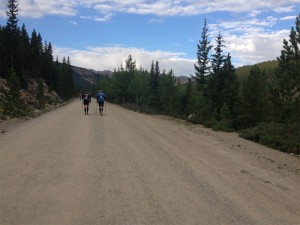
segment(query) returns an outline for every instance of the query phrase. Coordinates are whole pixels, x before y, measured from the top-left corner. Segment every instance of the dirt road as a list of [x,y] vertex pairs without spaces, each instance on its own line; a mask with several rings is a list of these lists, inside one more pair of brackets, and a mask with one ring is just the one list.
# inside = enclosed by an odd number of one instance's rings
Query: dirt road
[[181,121],[160,117],[140,114],[109,104],[106,116],[95,115],[95,104],[91,105],[90,115],[83,115],[79,100],[34,119],[25,122],[0,136],[0,225],[142,225],[146,224],[161,225],[253,225],[300,225],[300,158],[272,150],[239,138],[237,134],[231,133],[215,132],[200,126],[194,126]]

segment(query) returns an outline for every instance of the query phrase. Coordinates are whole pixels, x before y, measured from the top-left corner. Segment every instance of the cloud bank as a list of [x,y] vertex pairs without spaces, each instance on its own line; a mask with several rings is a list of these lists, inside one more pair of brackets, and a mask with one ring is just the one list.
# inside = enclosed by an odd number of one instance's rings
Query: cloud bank
[[122,63],[124,67],[125,61],[130,54],[135,61],[138,68],[142,67],[144,69],[150,70],[151,63],[158,61],[160,68],[161,72],[164,70],[168,71],[172,69],[176,75],[187,74],[193,66],[195,60],[191,60],[184,58],[185,54],[180,52],[151,51],[147,51],[143,49],[131,47],[131,48],[119,46],[93,47],[89,47],[88,49],[79,51],[74,49],[62,48],[55,46],[53,48],[53,55],[58,57],[60,62],[63,57],[70,57],[72,66],[73,65],[90,69],[101,70],[112,70],[120,68]]
[[[52,1],[46,0],[19,0],[19,16],[38,18],[48,15],[76,16],[94,19],[101,21],[105,21],[111,19],[114,14],[119,13],[146,15],[169,16],[188,16],[218,12],[252,13],[252,15],[256,15],[265,11],[284,12],[291,12],[297,9],[296,4],[299,4],[299,0],[270,0],[266,1],[258,0],[232,0],[228,1],[218,0],[188,0],[190,1],[182,0],[113,0],[69,0],[71,1],[59,0]],[[95,15],[86,15],[82,14],[80,8],[85,8],[94,10]],[[6,2],[1,0],[0,7],[0,15],[5,16]]]
[[[40,18],[50,15],[55,15],[65,17],[70,17],[69,23],[73,25],[79,26],[77,18],[83,20],[91,20],[99,22],[105,22],[111,20],[118,14],[153,15],[154,17],[147,22],[150,24],[164,24],[164,17],[177,16],[209,15],[214,12],[229,12],[233,14],[242,13],[246,15],[240,20],[231,21],[225,18],[212,24],[208,22],[210,37],[215,38],[220,31],[225,41],[226,47],[225,51],[230,52],[233,62],[236,67],[244,65],[249,65],[264,61],[276,59],[280,54],[282,47],[282,40],[288,38],[289,33],[289,29],[273,29],[279,21],[295,20],[299,7],[300,0],[231,0],[227,1],[219,0],[115,0],[69,0],[71,1],[59,0],[52,1],[46,0],[19,0],[19,17]],[[194,74],[194,64],[197,59],[189,57],[183,52],[149,51],[141,48],[118,46],[116,42],[114,46],[99,46],[87,47],[83,50],[67,49],[60,46],[54,47],[54,55],[60,58],[69,56],[73,65],[99,70],[108,69],[112,70],[119,67],[127,58],[130,53],[135,61],[136,60],[138,66],[149,69],[152,61],[159,61],[161,70],[164,69],[168,70],[172,68],[176,75],[185,75]],[[6,3],[1,0],[0,7],[0,17],[6,18]],[[198,41],[196,37],[191,37],[187,42],[195,42],[195,58],[197,50],[196,45]],[[266,12],[272,12],[273,16],[259,18],[258,16]],[[280,13],[284,13],[284,16],[276,18]],[[211,44],[215,44],[213,39]],[[292,16],[293,12],[296,16]]]

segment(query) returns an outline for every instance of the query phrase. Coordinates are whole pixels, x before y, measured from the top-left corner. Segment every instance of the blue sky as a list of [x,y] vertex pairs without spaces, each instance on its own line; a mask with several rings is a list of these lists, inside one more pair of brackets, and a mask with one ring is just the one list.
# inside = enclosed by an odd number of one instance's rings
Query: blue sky
[[[130,53],[138,66],[149,69],[152,61],[158,61],[161,71],[173,69],[176,76],[194,74],[194,64],[196,60],[197,45],[201,36],[204,18],[206,18],[210,36],[211,44],[215,45],[215,38],[219,31],[224,38],[226,47],[224,51],[230,53],[235,67],[276,59],[280,54],[283,39],[288,39],[290,28],[295,25],[295,20],[300,11],[300,0],[209,0],[101,0],[19,0],[19,27],[24,23],[29,34],[35,29],[40,33],[44,41],[51,42],[54,51],[53,55],[61,61],[63,57],[70,57],[71,65],[97,70],[113,70],[123,64]],[[6,0],[0,0],[0,24],[5,25],[7,20],[6,13]]]

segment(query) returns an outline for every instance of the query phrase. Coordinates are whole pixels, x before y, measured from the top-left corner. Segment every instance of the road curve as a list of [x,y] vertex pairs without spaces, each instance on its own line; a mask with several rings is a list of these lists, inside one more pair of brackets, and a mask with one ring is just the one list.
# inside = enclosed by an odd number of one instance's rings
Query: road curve
[[300,158],[282,153],[239,138],[237,134],[218,132],[173,119],[136,113],[111,104],[107,105],[106,116],[100,116],[96,111],[95,101],[91,103],[90,115],[84,115],[80,101],[74,101],[69,104],[39,117],[25,122],[0,137],[0,225],[94,225],[98,224],[109,225],[223,225],[300,225]]

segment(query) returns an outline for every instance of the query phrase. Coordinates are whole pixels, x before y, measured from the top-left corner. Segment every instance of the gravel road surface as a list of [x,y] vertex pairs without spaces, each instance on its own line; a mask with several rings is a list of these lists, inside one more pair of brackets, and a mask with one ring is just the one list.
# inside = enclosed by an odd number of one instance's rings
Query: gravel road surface
[[36,118],[21,123],[0,136],[0,225],[7,225],[168,225],[300,225],[300,161],[299,157],[282,153],[242,139],[235,133],[216,132],[201,126],[192,125],[182,121],[160,116],[153,116],[136,113],[111,104],[107,105],[106,116],[95,115],[95,100],[91,105],[90,115],[83,115],[81,104],[78,100]]

